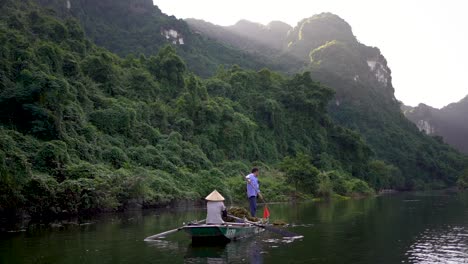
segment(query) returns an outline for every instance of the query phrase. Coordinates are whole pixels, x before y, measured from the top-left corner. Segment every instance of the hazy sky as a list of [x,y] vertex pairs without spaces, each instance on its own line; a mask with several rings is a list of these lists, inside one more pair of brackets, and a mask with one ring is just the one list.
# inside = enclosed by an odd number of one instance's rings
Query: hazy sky
[[281,20],[295,27],[299,20],[323,12],[332,12],[345,19],[352,27],[354,34],[362,44],[379,47],[391,68],[396,97],[406,104],[414,106],[422,102],[435,107],[442,107],[452,102],[458,101],[468,94],[468,1],[460,0],[388,0],[384,1],[374,0],[294,0],[282,1],[252,0],[153,0],[164,13],[181,18],[197,18],[220,25],[231,25],[241,19],[245,19],[265,24],[273,20]]

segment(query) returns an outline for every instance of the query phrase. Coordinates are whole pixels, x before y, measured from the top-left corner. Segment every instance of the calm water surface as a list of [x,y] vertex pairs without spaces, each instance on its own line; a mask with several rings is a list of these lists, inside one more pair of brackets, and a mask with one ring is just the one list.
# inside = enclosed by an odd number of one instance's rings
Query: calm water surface
[[105,216],[76,223],[57,223],[50,225],[30,224],[16,227],[20,232],[0,232],[0,263],[195,263],[468,263],[468,193],[458,193],[438,192],[436,193],[407,193],[356,200],[317,203],[285,204],[270,205],[270,212],[273,220],[280,219],[293,224],[288,230],[304,235],[303,239],[292,242],[286,241],[274,234],[266,232],[256,237],[231,243],[221,247],[193,247],[185,234],[181,232],[157,242],[143,242],[144,237],[180,226],[184,222],[203,218],[205,213],[200,209],[169,211],[151,211]]

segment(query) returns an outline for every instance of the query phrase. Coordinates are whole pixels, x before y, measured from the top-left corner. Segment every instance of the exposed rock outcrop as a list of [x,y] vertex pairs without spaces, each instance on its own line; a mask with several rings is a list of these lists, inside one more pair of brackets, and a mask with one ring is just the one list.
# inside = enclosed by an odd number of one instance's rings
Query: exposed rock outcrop
[[424,104],[421,104],[416,107],[412,108],[405,107],[403,112],[407,118],[417,125],[419,129],[427,134],[441,136],[445,141],[464,153],[468,153],[468,96],[458,102],[450,104],[442,109],[433,108]]

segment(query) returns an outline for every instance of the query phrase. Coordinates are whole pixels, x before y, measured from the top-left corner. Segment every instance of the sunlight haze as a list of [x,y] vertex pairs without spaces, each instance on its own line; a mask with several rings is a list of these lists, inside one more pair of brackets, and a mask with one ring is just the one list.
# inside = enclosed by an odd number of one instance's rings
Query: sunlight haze
[[350,24],[357,39],[365,45],[378,47],[386,58],[391,69],[396,98],[408,105],[414,106],[423,103],[439,108],[453,102],[457,102],[468,94],[468,81],[466,77],[468,56],[468,33],[464,25],[468,25],[468,18],[465,14],[466,4],[462,1],[380,1],[364,0],[356,1],[334,0],[308,1],[267,1],[263,0],[253,1],[240,0],[236,1],[202,0],[198,1],[180,0],[154,0],[155,4],[165,13],[181,18],[197,18],[216,24],[225,26],[235,24],[240,18],[264,24],[274,20],[282,21],[294,26],[302,19],[323,12],[331,12],[340,16]]

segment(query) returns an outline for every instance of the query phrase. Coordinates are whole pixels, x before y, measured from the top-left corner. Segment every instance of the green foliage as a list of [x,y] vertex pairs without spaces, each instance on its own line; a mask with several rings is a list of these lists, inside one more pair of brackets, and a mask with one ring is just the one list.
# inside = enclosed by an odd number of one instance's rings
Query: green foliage
[[319,171],[312,163],[312,158],[302,153],[298,153],[295,157],[286,157],[280,164],[280,169],[285,172],[286,182],[292,182],[296,187],[296,191],[299,189],[308,193],[321,197],[329,198],[336,194],[349,196],[362,195],[370,195],[374,193],[373,189],[364,181],[351,176],[345,172],[335,170],[327,171]]
[[103,84],[113,81],[116,77],[115,75],[116,73],[112,63],[112,58],[108,54],[103,52],[103,53],[95,55],[87,56],[85,60],[83,60],[81,67],[84,73],[94,80],[95,82]]
[[[287,179],[284,174],[274,169],[268,169],[261,167],[261,173],[260,171],[259,181],[260,187],[262,194],[268,202],[274,201],[278,201],[287,202],[301,194],[295,191],[294,187],[287,183]],[[230,196],[228,196],[228,202],[246,202],[246,188],[245,175],[237,174],[236,176],[229,177],[225,180],[227,185],[230,190]]]
[[329,198],[331,197],[334,191],[333,188],[334,187],[331,179],[328,174],[329,173],[322,172],[318,174],[318,184],[316,192],[318,196]]
[[403,189],[405,185],[404,179],[398,167],[391,165],[387,164],[383,161],[379,160],[374,160],[369,163],[369,170],[368,175],[365,180],[372,186],[376,189]]
[[92,123],[99,129],[106,133],[113,135],[120,134],[130,134],[133,127],[135,123],[135,117],[136,113],[130,108],[123,107],[118,105],[113,105],[112,107],[104,109],[100,109],[90,113],[89,118]]
[[186,69],[185,63],[182,60],[176,53],[175,49],[169,45],[162,48],[158,53],[157,57],[149,57],[148,68],[151,74],[160,82],[161,82],[165,90],[165,93],[172,97],[176,96],[180,90],[176,89],[179,88],[184,87],[184,73]]
[[357,179],[352,179],[349,184],[349,189],[351,194],[354,195],[369,195],[374,193],[373,189],[369,187],[367,183],[361,180]]
[[43,172],[48,173],[56,177],[58,181],[63,181],[65,176],[64,175],[64,171],[65,167],[69,162],[70,158],[67,152],[67,146],[65,142],[59,141],[51,141],[44,144],[42,148],[41,147],[36,155],[34,163],[34,167],[39,171]]
[[[8,1],[0,9],[0,211],[29,210],[33,215],[90,213],[124,208],[137,204],[147,207],[168,203],[176,199],[201,199],[215,188],[234,200],[245,199],[245,181],[239,174],[246,174],[252,164],[260,166],[268,175],[260,180],[262,191],[268,199],[286,201],[295,189],[310,195],[320,196],[366,194],[373,193],[364,179],[376,188],[398,188],[402,182],[398,170],[389,163],[372,162],[374,154],[358,133],[335,124],[326,111],[333,94],[332,90],[311,79],[309,72],[287,77],[264,68],[259,71],[242,69],[238,66],[220,68],[215,76],[204,80],[188,71],[182,55],[186,54],[167,45],[155,56],[129,56],[124,59],[89,43],[76,21],[53,18],[28,1]],[[453,163],[437,168],[438,151],[451,152],[441,147],[408,162],[416,162],[427,171],[434,169],[432,186],[446,182],[442,172],[454,172],[462,163],[455,154],[452,158]],[[284,174],[267,168],[279,162]],[[409,182],[405,177],[405,184],[417,185],[420,181]]]
[[102,153],[103,159],[108,162],[115,168],[121,168],[128,160],[128,158],[124,151],[123,152],[120,148],[113,146],[111,147],[110,147]]
[[457,181],[457,185],[460,189],[464,189],[468,188],[468,169],[465,169],[459,176]]
[[[95,43],[123,57],[133,53],[135,54],[142,53],[150,56],[166,49],[169,44],[183,59],[182,64],[187,64],[190,70],[204,77],[213,75],[219,65],[230,65],[237,64],[244,67],[258,69],[272,63],[272,59],[266,56],[261,56],[253,54],[248,54],[203,36],[193,31],[184,21],[163,13],[149,1],[143,3],[149,5],[135,9],[132,2],[125,0],[116,0],[108,2],[83,1],[73,2],[71,10],[67,10],[64,3],[59,1],[37,0],[34,1],[53,9],[59,16],[68,17],[72,16],[79,22],[89,38]],[[41,33],[48,37],[59,40],[60,33],[65,34],[61,37],[71,37],[78,40],[83,39],[83,30],[75,25],[75,20],[71,20],[73,27],[68,26],[68,22],[64,25],[44,19],[37,13],[34,21],[49,21],[37,25],[37,33],[47,24],[47,30]],[[182,76],[174,71],[167,71],[162,69],[160,77],[176,80]],[[13,16],[9,19],[12,25],[21,28],[22,21]],[[169,57],[169,61],[155,61],[161,65],[165,65],[167,69],[175,65]],[[73,46],[80,46],[73,42]],[[274,64],[277,68],[281,66]]]
[[319,176],[320,172],[315,166],[313,166],[310,160],[310,157],[300,152],[296,157],[286,157],[280,165],[281,170],[284,171],[287,178],[287,182],[295,184],[294,185],[297,191],[299,187],[300,189],[310,193],[318,193]]

